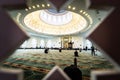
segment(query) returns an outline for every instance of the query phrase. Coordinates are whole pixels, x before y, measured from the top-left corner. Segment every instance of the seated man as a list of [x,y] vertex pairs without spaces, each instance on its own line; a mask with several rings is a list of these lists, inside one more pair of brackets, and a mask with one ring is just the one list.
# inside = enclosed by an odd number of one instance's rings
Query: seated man
[[48,49],[47,47],[44,51],[44,53],[48,53]]
[[79,51],[75,50],[74,55],[76,57],[78,57],[78,52]]
[[59,49],[59,52],[62,52],[61,46]]

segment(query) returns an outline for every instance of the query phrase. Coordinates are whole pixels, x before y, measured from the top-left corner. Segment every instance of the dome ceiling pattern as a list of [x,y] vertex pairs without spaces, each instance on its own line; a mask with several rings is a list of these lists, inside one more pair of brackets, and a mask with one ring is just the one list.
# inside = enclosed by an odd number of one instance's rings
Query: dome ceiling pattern
[[88,24],[86,19],[82,16],[76,13],[69,11],[64,11],[60,13],[56,14],[58,13],[51,12],[45,9],[46,10],[40,10],[29,13],[25,16],[24,21],[25,25],[29,28],[39,33],[41,33],[51,35],[63,35],[74,34],[79,32],[83,30],[87,27],[88,27]]
[[[34,0],[36,1],[31,0],[33,1],[29,2],[29,7],[22,10],[18,10],[18,12],[14,11],[10,11],[11,16],[16,20],[21,27],[22,28],[29,34],[27,35],[33,36],[50,37],[58,36],[69,35],[79,35],[86,36],[93,31],[96,27],[98,25],[105,19],[105,16],[109,14],[110,10],[108,9],[107,11],[103,11],[99,10],[98,11],[94,10],[87,10],[84,5],[84,0],[79,2],[81,2],[82,3],[78,3],[79,1],[80,0],[78,0],[74,2],[74,1],[70,4],[65,6],[64,9],[62,7],[63,12],[68,13],[68,15],[66,17],[68,16],[67,21],[66,18],[62,17],[63,18],[55,19],[57,18],[56,13],[52,11],[51,13],[50,9],[54,9],[51,4],[46,3],[46,1],[44,0]],[[86,21],[85,25],[82,24],[81,26],[86,26],[83,28],[84,27],[79,28],[73,24],[73,27],[71,29],[66,27],[66,28],[63,29],[62,32],[57,31],[56,28],[58,29],[62,29],[62,27],[60,26],[66,25],[72,21],[73,21],[73,17],[72,15],[70,18],[71,13],[73,13],[81,16],[85,21],[82,22],[85,22]],[[43,23],[41,25],[38,29],[38,25],[37,27],[35,26],[31,26],[30,28],[30,24],[28,27],[28,23],[29,23],[26,19],[26,23],[24,20],[26,16],[27,17],[30,13],[31,14],[35,12],[37,12],[38,11],[43,11],[44,14],[42,16],[40,12],[39,14],[38,12],[37,19]],[[55,14],[51,16],[53,17],[52,19],[50,18],[48,19],[47,17],[47,20],[51,19],[52,20],[51,22],[55,21],[56,22],[57,22],[61,21],[59,25],[58,22],[57,25],[52,23],[53,24],[47,23],[50,21],[46,21],[45,16],[49,17],[46,15],[52,15],[50,14]],[[46,30],[44,27],[44,24],[50,26],[48,27],[49,26],[46,26],[50,29]],[[62,20],[66,21],[66,23],[61,24]],[[33,21],[29,24],[34,23],[38,23],[35,21]],[[47,33],[50,31],[51,31],[51,33]],[[51,29],[49,27],[51,26],[52,26]],[[74,20],[79,19],[77,18],[75,19]],[[60,11],[62,10],[58,11],[61,13]],[[37,15],[32,15],[35,16]],[[55,26],[57,27],[52,27]],[[32,17],[31,15],[30,17]],[[75,30],[76,28],[76,32]]]
[[68,23],[72,20],[72,16],[73,16],[71,12],[69,11],[62,10],[62,11],[58,13],[59,12],[55,12],[57,11],[53,9],[46,10],[48,9],[44,10],[41,10],[40,13],[40,19],[44,21],[45,23],[58,26],[63,25]]

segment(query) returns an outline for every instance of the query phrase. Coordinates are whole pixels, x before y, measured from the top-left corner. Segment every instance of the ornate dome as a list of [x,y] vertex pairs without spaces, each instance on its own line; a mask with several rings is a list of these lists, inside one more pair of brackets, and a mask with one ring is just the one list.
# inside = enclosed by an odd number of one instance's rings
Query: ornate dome
[[85,29],[88,25],[88,24],[85,18],[79,14],[73,12],[67,11],[62,11],[59,13],[56,12],[52,10],[37,10],[39,11],[35,11],[26,15],[24,19],[24,22],[27,27],[39,33],[41,33],[51,35],[65,35],[74,34],[79,32]]

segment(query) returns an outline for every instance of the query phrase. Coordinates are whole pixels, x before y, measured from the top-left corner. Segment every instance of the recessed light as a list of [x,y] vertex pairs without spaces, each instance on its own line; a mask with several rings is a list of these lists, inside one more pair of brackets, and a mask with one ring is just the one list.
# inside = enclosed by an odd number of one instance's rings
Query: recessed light
[[44,3],[43,5],[42,3],[42,7],[45,7]]
[[41,6],[37,4],[36,6],[39,7]]
[[75,10],[77,8],[74,7],[71,9]]
[[27,7],[25,10],[26,11],[28,11]]
[[80,10],[80,13],[84,12],[82,11],[84,10]]
[[31,7],[28,7],[28,9],[31,9]]
[[72,6],[68,6],[68,9],[72,8],[70,7]]
[[31,6],[34,8],[35,8],[35,6]]
[[50,5],[51,4],[47,4],[48,8]]

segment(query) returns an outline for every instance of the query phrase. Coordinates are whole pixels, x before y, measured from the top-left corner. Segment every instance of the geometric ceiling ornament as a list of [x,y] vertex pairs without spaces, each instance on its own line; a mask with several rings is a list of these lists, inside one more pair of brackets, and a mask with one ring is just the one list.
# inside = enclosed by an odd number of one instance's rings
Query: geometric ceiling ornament
[[46,2],[50,3],[54,9],[55,8],[59,13],[60,10],[70,4],[73,0],[46,0]]
[[118,0],[114,0],[108,1],[110,0],[103,0],[105,1],[101,0],[86,0],[87,5],[86,6],[90,8],[105,8],[105,6],[113,6],[120,7],[120,1]]
[[[87,1],[91,3],[86,3],[90,5],[89,6],[88,8],[92,8],[96,9],[94,8],[99,5],[99,7],[102,7],[103,8],[102,4],[103,5],[104,3],[104,6],[111,6],[112,4],[112,8],[114,5],[114,9],[110,15],[95,29],[88,37],[88,39],[89,39],[99,47],[104,53],[110,62],[113,63],[117,70],[120,71],[120,53],[119,55],[120,51],[120,34],[119,36],[120,28],[120,21],[119,23],[120,15],[120,8],[118,4],[119,2],[120,4],[120,1],[118,0],[116,0],[112,2],[108,0],[105,0],[105,4],[104,1],[100,0],[91,0]],[[109,74],[111,72],[102,75],[97,75],[97,73],[93,73],[97,76],[95,76],[96,78],[92,80],[114,80],[112,79],[116,80],[120,80],[120,73],[116,71],[116,74],[113,73]],[[99,9],[98,6],[97,9]]]
[[120,66],[120,53],[119,55],[120,51],[119,49],[120,45],[120,34],[119,36],[120,28],[120,21],[119,23],[120,15],[120,8],[118,7],[116,8],[115,8],[111,14],[98,26],[99,27],[95,29],[88,37],[88,38],[101,48],[105,53],[110,60],[111,62],[112,60],[113,64],[118,65]]
[[[14,51],[15,50],[27,39],[28,39],[28,36],[22,31],[24,30],[21,30],[11,17],[10,17],[6,11],[1,8],[0,9],[0,20],[1,18],[0,23],[0,62],[4,60],[10,56]],[[2,0],[0,4],[0,6],[1,4],[3,8],[4,6],[3,7],[2,2],[4,5],[6,0],[4,1]],[[7,6],[9,3],[7,2],[6,2]],[[10,1],[10,5],[12,4]]]
[[58,12],[56,16],[55,13],[53,13],[47,10],[37,10],[39,11],[35,11],[26,15],[24,18],[24,23],[28,28],[34,32],[36,32],[42,34],[56,36],[60,35],[59,36],[72,34],[76,34],[85,30],[86,30],[87,27],[88,29],[88,24],[86,19],[82,16],[76,13],[68,11],[63,12],[59,13]]
[[120,80],[120,72],[112,70],[113,71],[106,70],[108,71],[92,71],[91,78],[91,80]]
[[27,7],[26,2],[26,0],[0,0],[0,6],[8,9],[8,8],[11,9],[19,9]]
[[53,67],[53,69],[41,80],[71,80],[64,72],[60,67],[57,66]]
[[0,80],[23,80],[23,70],[17,69],[9,69],[1,68],[0,71]]

